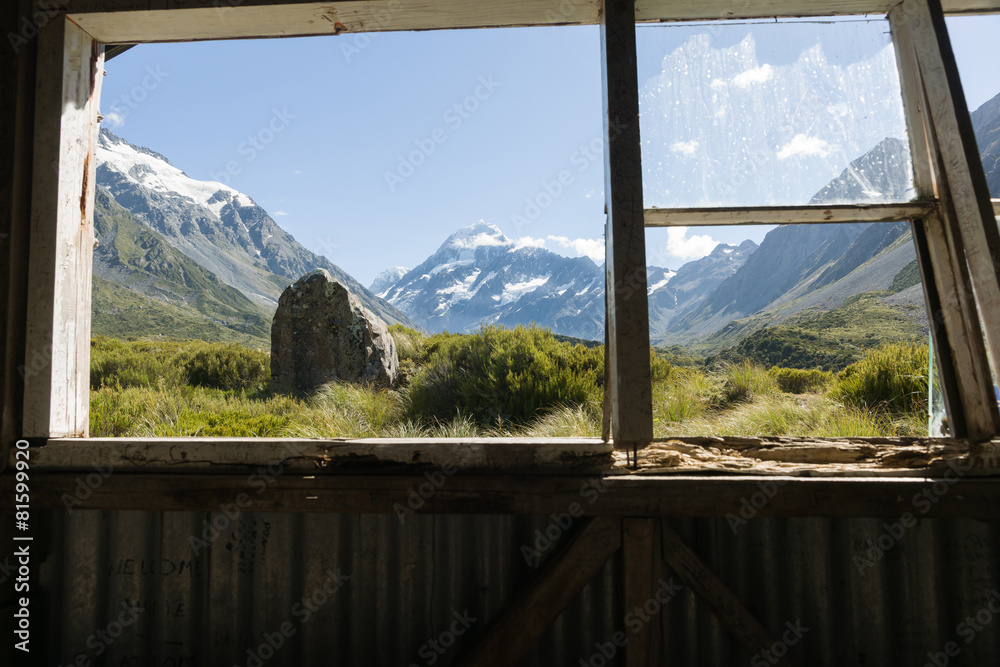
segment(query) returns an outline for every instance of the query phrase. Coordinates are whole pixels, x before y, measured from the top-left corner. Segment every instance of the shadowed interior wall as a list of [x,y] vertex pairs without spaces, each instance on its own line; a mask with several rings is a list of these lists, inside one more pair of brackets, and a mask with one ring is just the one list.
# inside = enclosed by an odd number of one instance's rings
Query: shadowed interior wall
[[[110,665],[256,665],[256,658],[269,665],[449,665],[480,635],[489,620],[532,574],[521,547],[546,547],[535,532],[555,534],[552,517],[412,515],[402,522],[394,515],[285,514],[243,513],[231,520],[222,513],[77,511],[45,514],[47,538],[33,547],[45,553],[32,603],[46,653],[37,664],[69,664],[81,653]],[[808,629],[789,651],[802,665],[856,665],[923,664],[953,640],[961,650],[948,665],[989,665],[1000,652],[1000,619],[987,609],[992,595],[1000,609],[1000,532],[995,525],[972,521],[924,520],[898,531],[894,519],[756,519],[734,527],[728,519],[669,519],[686,541],[777,639],[790,625]],[[618,630],[631,630],[621,605],[621,551],[573,601],[522,665],[586,665]],[[727,635],[703,602],[685,587],[657,613],[670,665],[746,665],[753,657]],[[100,637],[123,614],[123,631],[108,645]],[[144,608],[132,622],[125,611],[132,601]],[[663,580],[682,582],[664,562]],[[962,625],[979,613],[981,626]],[[620,651],[606,664],[624,664]],[[456,626],[462,634],[446,636]]]

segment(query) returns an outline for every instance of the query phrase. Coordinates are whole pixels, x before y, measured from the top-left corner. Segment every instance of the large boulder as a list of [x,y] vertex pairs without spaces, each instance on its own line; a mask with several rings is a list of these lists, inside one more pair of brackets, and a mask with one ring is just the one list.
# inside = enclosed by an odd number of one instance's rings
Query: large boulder
[[384,321],[363,307],[360,301],[325,270],[319,269],[303,276],[284,291],[280,298],[271,329],[271,388],[277,392],[309,393],[326,383],[334,381],[390,386],[395,382],[398,369],[398,358],[395,344]]

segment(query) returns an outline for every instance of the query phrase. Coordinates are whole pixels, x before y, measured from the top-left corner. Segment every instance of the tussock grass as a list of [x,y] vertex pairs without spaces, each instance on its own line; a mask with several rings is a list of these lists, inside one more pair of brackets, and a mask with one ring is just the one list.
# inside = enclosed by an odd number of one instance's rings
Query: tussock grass
[[725,381],[723,388],[723,394],[726,401],[731,403],[735,402],[748,401],[758,398],[778,394],[780,390],[776,380],[762,365],[753,361],[746,360],[727,366],[724,371]]
[[928,346],[924,344],[897,343],[884,345],[866,353],[862,359],[847,367],[839,374],[831,395],[842,401],[862,408],[883,409],[894,414],[927,412],[928,360]]

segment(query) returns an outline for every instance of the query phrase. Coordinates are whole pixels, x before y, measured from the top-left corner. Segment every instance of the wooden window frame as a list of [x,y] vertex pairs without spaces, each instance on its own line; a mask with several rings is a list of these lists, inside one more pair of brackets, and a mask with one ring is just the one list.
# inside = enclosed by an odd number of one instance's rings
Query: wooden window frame
[[[577,447],[586,469],[613,447],[633,451],[653,443],[644,229],[648,226],[911,220],[954,435],[973,448],[984,446],[1000,432],[1000,425],[987,356],[1000,361],[1000,237],[992,214],[1000,208],[990,202],[944,20],[944,14],[999,12],[999,0],[944,0],[902,0],[836,0],[832,3],[790,0],[756,3],[716,0],[696,4],[669,0],[508,0],[492,3],[444,0],[423,3],[355,1],[307,2],[296,0],[61,0],[62,12],[39,29],[35,104],[26,360],[39,350],[49,350],[49,364],[25,376],[21,433],[42,444],[123,448],[145,446],[159,451],[179,445],[178,439],[88,439],[89,350],[95,161],[103,44],[297,36],[352,32],[555,25],[600,24],[605,129],[606,265],[608,378],[604,420],[611,419],[611,433],[601,440],[483,439],[443,442],[439,455],[459,444],[482,447],[484,463],[501,447],[519,443],[543,453],[529,460],[518,450],[518,465],[557,464],[565,448]],[[894,36],[919,200],[905,204],[847,206],[693,209],[647,209],[643,207],[635,37],[635,23],[752,18],[850,15],[887,13]],[[380,440],[321,441],[415,460],[406,447],[417,447],[434,464],[433,442]],[[220,464],[247,442],[191,438],[183,441],[217,448]],[[58,446],[41,455],[53,467],[67,466],[77,455]],[[950,447],[954,440],[928,438],[922,442]],[[171,463],[155,457],[151,471]]]

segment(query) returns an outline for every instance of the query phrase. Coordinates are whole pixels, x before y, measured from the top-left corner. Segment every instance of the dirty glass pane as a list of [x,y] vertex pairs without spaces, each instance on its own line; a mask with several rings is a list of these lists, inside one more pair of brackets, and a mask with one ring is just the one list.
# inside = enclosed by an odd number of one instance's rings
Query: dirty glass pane
[[886,20],[836,20],[638,26],[637,37],[645,207],[746,206],[897,202],[913,199],[912,168],[894,52]]

